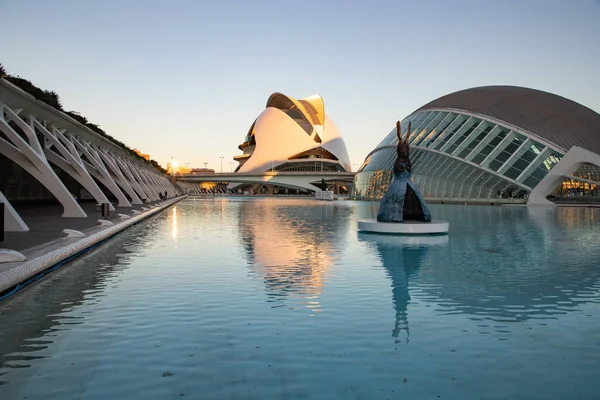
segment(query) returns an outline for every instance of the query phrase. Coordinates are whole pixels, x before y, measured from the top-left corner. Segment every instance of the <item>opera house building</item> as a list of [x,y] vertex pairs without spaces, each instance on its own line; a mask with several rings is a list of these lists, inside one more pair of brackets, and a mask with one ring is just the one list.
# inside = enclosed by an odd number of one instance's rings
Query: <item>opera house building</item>
[[318,94],[298,100],[280,93],[274,93],[268,99],[265,110],[258,116],[248,131],[242,144],[238,148],[244,153],[233,157],[239,164],[234,172],[294,171],[298,172],[321,171],[351,171],[351,165],[345,144],[336,127],[326,114],[323,100]]
[[[509,86],[488,86],[468,89],[449,94],[432,101],[416,110],[401,122],[403,134],[411,121],[412,131],[410,138],[412,169],[412,178],[426,199],[439,202],[502,203],[523,203],[539,205],[549,205],[557,203],[600,203],[600,114],[578,103],[554,94],[528,88]],[[378,200],[383,196],[392,178],[392,168],[396,155],[397,137],[395,127],[366,157],[355,178],[352,196],[357,199]]]

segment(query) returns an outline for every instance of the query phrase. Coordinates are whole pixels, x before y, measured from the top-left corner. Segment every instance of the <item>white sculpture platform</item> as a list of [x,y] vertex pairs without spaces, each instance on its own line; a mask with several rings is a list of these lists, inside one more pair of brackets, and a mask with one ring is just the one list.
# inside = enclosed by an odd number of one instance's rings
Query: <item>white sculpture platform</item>
[[420,235],[416,234],[402,235],[383,234],[370,232],[361,231],[357,234],[360,240],[370,242],[381,245],[395,246],[400,245],[411,246],[441,246],[449,244],[449,235],[445,234],[429,235]]
[[426,234],[437,234],[448,233],[449,229],[449,222],[436,220],[427,223],[414,221],[410,222],[380,222],[375,219],[364,219],[358,221],[358,230],[368,232],[395,234],[409,234],[413,235]]

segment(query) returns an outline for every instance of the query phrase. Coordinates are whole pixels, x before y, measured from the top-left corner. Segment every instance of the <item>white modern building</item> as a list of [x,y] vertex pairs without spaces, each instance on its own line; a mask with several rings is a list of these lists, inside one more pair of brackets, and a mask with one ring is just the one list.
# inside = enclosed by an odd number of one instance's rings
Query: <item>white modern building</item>
[[265,110],[261,113],[251,126],[243,142],[238,148],[244,153],[233,158],[239,162],[235,172],[246,173],[273,171],[284,171],[288,172],[315,171],[332,172],[351,171],[351,165],[345,144],[336,127],[326,114],[323,100],[318,94],[298,100],[280,93],[274,93],[268,99]]
[[112,210],[116,207],[130,207],[159,199],[166,192],[171,196],[181,193],[182,189],[173,184],[165,175],[152,166],[129,153],[121,147],[60,111],[40,101],[4,79],[0,79],[0,203],[4,204],[5,231],[29,231],[27,225],[14,207],[14,203],[38,202],[59,202],[62,206],[62,216],[80,218],[88,216],[79,202],[85,198],[98,203],[109,203]]
[[[507,203],[526,203],[532,205],[550,205],[558,203],[600,203],[600,114],[578,103],[554,94],[528,88],[509,86],[488,86],[468,89],[449,94],[432,101],[413,112],[401,122],[402,132],[406,132],[408,123],[412,123],[411,145],[412,177],[427,200],[456,202]],[[392,178],[392,168],[396,155],[397,138],[395,127],[366,158],[354,180],[353,196],[359,199],[378,200],[383,196]]]

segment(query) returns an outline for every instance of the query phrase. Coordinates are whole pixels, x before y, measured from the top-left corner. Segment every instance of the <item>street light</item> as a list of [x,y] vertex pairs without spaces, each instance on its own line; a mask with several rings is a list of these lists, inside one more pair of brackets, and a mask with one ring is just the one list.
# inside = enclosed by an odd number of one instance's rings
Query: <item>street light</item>
[[232,161],[229,162],[230,166],[230,172],[234,171],[233,170],[233,166],[234,162]]
[[223,166],[222,165],[224,157],[222,154],[219,158],[221,159],[221,166],[220,171],[222,174],[223,170]]
[[207,162],[202,163],[205,165],[205,171],[207,168]]

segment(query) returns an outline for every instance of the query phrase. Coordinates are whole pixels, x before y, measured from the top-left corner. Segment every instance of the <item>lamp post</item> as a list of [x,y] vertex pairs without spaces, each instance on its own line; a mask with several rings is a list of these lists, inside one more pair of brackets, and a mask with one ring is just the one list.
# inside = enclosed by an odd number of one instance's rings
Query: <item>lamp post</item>
[[234,165],[233,161],[231,161],[229,162],[230,166],[230,172],[234,171],[233,170],[233,163]]
[[207,162],[202,163],[204,164],[205,168],[206,171],[207,167]]
[[223,161],[224,157],[222,154],[219,158],[221,159],[221,164],[220,171],[222,174],[223,170]]

